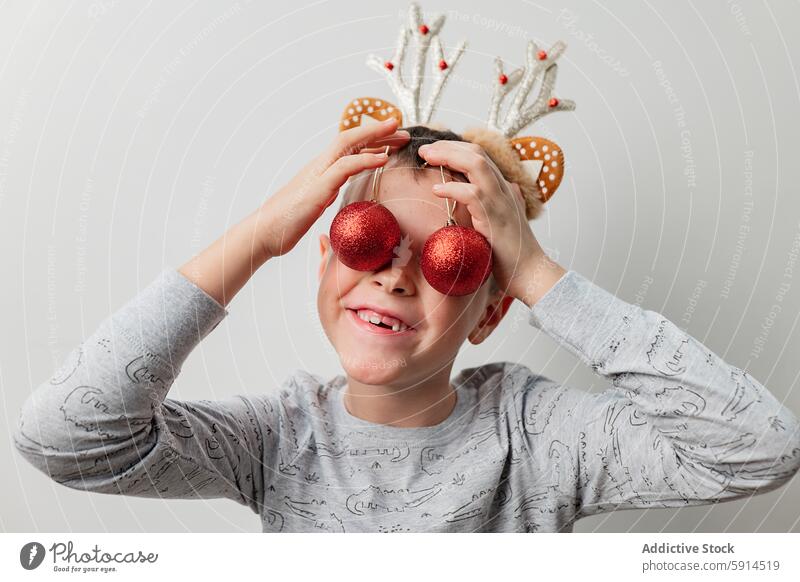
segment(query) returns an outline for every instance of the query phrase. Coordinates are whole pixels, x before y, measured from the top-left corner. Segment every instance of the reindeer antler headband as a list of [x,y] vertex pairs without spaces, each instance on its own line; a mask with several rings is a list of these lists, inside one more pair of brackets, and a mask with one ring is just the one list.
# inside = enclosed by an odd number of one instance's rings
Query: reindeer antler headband
[[[558,67],[556,62],[567,46],[562,42],[556,42],[548,51],[540,50],[532,40],[528,42],[526,64],[506,75],[500,57],[495,58],[496,83],[490,103],[486,127],[469,128],[461,133],[464,139],[482,146],[508,180],[519,184],[526,202],[526,215],[529,220],[536,218],[560,184],[564,174],[564,155],[558,144],[541,137],[517,135],[521,130],[542,117],[556,111],[574,110],[575,102],[553,96]],[[400,106],[381,98],[359,97],[345,107],[340,123],[340,132],[367,122],[379,122],[392,117],[398,118],[399,125],[429,125],[438,104],[443,88],[467,46],[465,40],[459,43],[448,58],[444,57],[439,34],[446,18],[442,14],[435,16],[430,23],[423,22],[419,5],[411,2],[408,22],[401,25],[396,48],[392,60],[383,60],[373,54],[368,57],[367,65],[385,76]],[[425,105],[421,106],[421,89],[426,57],[431,46],[434,50],[431,60],[434,84]],[[403,76],[405,52],[412,36],[417,40],[411,79],[407,81]],[[501,121],[500,108],[506,96],[516,87],[516,94]],[[538,80],[538,95],[528,104],[528,96]]]

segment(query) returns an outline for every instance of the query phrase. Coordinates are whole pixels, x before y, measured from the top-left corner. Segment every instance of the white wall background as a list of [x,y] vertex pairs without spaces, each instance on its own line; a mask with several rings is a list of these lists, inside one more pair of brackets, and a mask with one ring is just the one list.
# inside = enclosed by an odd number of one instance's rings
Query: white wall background
[[[392,96],[383,80],[363,64],[368,53],[390,56],[407,3],[349,2],[122,2],[114,0],[59,2],[11,1],[0,5],[0,327],[0,412],[6,430],[0,430],[0,528],[8,531],[261,531],[258,517],[230,501],[168,501],[85,494],[51,483],[14,452],[9,435],[23,400],[98,323],[153,279],[165,265],[178,266],[259,205],[334,137],[344,103],[360,95]],[[570,44],[559,71],[559,95],[576,99],[578,111],[546,117],[535,130],[558,140],[568,159],[567,176],[544,218],[531,224],[552,257],[626,300],[662,313],[730,362],[747,370],[799,414],[800,266],[790,267],[800,245],[800,114],[798,4],[737,1],[620,2],[424,1],[423,11],[449,13],[442,37],[447,47],[466,37],[471,45],[445,92],[437,119],[457,130],[485,119],[495,54],[514,67],[522,62],[527,37],[547,46],[561,38]],[[318,233],[327,231],[336,203],[291,254],[267,264],[232,302],[228,319],[194,351],[169,396],[205,399],[274,389],[298,366],[328,376],[340,373],[338,361],[320,329],[315,307]],[[783,488],[748,500],[682,510],[623,511],[578,521],[575,531],[800,531],[800,479]],[[590,390],[605,390],[607,383],[525,322],[518,302],[493,336],[484,345],[464,347],[455,369],[495,360],[517,360],[553,378]]]

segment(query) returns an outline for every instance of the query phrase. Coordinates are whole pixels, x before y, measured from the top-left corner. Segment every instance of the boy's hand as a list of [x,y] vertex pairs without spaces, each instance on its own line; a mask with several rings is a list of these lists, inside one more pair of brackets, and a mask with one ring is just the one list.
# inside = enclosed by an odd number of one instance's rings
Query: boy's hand
[[445,166],[466,176],[469,182],[450,181],[445,184],[434,185],[433,190],[437,196],[450,198],[467,207],[471,215],[473,227],[484,236],[492,246],[493,258],[493,272],[498,285],[504,293],[518,299],[531,306],[567,271],[547,257],[531,229],[525,214],[525,203],[518,185],[508,182],[482,147],[473,143],[448,140],[441,140],[419,147],[419,155],[433,166]]
[[307,165],[285,186],[265,202],[259,210],[260,237],[266,257],[270,258],[288,253],[337,197],[340,189],[350,177],[363,171],[376,168],[386,163],[385,146],[390,146],[390,151],[406,144],[410,138],[407,131],[397,131],[397,120],[393,118],[382,123],[356,127],[340,132],[329,147]]

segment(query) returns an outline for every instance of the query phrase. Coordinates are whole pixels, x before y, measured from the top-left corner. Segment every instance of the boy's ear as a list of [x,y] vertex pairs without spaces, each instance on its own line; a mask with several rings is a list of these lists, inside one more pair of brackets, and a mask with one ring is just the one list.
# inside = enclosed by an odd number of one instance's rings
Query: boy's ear
[[473,330],[469,334],[468,339],[472,344],[477,345],[484,341],[493,331],[499,324],[509,309],[514,297],[500,292],[493,300],[488,303],[483,316]]
[[331,252],[331,245],[329,236],[322,232],[319,239],[321,258],[318,273],[318,280],[321,280],[329,260],[329,252]]

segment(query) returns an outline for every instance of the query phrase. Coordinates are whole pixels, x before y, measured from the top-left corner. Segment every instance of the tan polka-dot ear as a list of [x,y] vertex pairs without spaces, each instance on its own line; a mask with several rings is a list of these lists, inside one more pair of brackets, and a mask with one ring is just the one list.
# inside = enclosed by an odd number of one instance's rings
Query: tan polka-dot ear
[[393,104],[383,99],[371,97],[360,97],[348,103],[343,112],[340,122],[339,131],[344,131],[348,129],[369,123],[378,123],[394,117],[398,120],[398,126],[402,126],[402,113],[400,109]]
[[[533,167],[538,168],[538,173],[534,178],[541,195],[542,202],[546,202],[554,193],[562,181],[564,170],[564,157],[561,148],[555,143],[543,138],[526,136],[512,139],[511,143],[525,167]],[[528,161],[537,163],[533,164],[527,164]],[[540,167],[538,163],[542,162]]]

